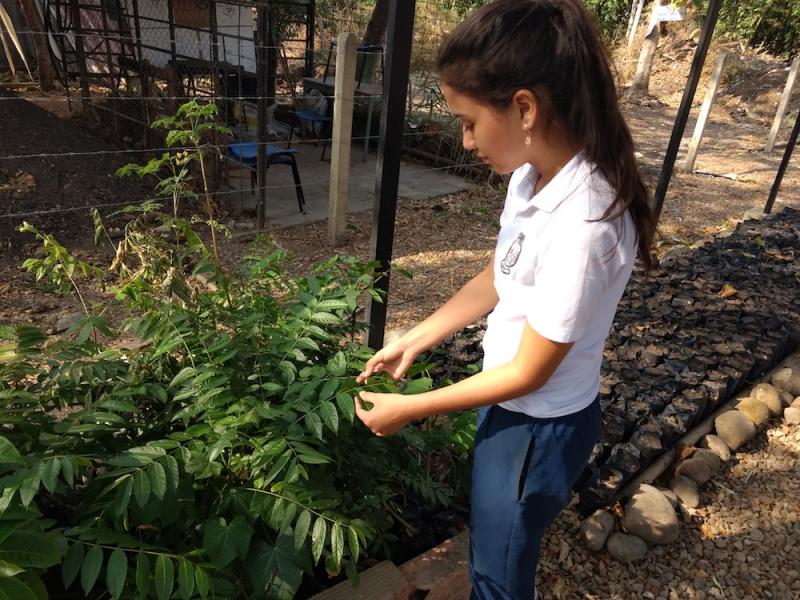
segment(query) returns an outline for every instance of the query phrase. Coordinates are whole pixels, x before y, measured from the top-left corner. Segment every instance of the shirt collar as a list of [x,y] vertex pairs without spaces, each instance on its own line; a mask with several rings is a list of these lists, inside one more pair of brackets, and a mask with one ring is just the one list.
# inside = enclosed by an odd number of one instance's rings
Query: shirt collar
[[555,176],[539,193],[533,195],[533,190],[539,175],[535,168],[529,162],[522,166],[514,175],[510,183],[514,196],[526,204],[549,213],[553,212],[585,178],[584,167],[586,163],[583,152],[578,152]]

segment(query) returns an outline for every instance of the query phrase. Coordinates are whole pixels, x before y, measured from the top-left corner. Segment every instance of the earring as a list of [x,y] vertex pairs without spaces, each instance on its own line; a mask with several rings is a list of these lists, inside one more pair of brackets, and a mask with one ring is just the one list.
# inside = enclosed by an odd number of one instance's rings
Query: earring
[[532,138],[531,133],[528,129],[527,135],[525,141],[525,145],[526,147],[530,147],[532,142]]

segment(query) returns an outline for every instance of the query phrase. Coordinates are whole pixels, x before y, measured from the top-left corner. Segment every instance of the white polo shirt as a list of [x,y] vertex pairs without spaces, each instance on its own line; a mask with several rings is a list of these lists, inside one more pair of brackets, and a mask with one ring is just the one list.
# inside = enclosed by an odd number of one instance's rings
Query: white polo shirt
[[580,152],[537,194],[532,194],[538,174],[532,165],[526,163],[512,174],[500,223],[494,266],[494,284],[500,300],[489,317],[483,344],[485,355],[483,369],[487,370],[512,360],[517,352],[526,320],[541,336],[557,342],[574,342],[573,347],[545,385],[532,393],[500,404],[504,408],[537,417],[554,417],[574,413],[588,406],[598,394],[600,369],[605,340],[612,324],[617,305],[632,271],[636,255],[636,232],[629,212],[622,217],[599,220],[614,198],[614,189]]

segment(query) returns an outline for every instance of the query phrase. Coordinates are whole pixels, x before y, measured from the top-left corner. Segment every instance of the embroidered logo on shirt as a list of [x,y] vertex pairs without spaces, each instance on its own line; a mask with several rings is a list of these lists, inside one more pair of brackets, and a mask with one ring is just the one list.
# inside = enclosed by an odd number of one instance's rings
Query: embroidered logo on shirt
[[502,272],[507,275],[510,274],[512,268],[517,262],[521,253],[522,248],[522,244],[525,238],[524,233],[520,233],[516,239],[509,248],[504,258],[499,265]]

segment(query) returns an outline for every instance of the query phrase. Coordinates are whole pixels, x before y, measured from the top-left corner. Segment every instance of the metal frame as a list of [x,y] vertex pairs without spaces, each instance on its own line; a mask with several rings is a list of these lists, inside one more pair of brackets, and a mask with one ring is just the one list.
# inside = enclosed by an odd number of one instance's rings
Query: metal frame
[[[55,35],[61,57],[61,67],[67,78],[74,77],[80,80],[83,102],[87,106],[92,95],[90,84],[106,87],[115,95],[122,93],[123,82],[133,78],[139,78],[141,96],[148,99],[154,91],[149,80],[170,81],[169,70],[149,65],[143,56],[146,51],[167,55],[167,65],[178,68],[182,62],[201,62],[198,58],[181,51],[176,38],[177,29],[207,36],[209,44],[209,56],[203,71],[191,66],[178,75],[179,88],[184,88],[182,95],[217,95],[225,90],[224,76],[232,67],[223,60],[225,47],[240,47],[242,42],[257,44],[255,34],[220,30],[217,23],[216,6],[224,4],[253,10],[261,0],[209,0],[209,24],[208,28],[176,24],[173,0],[166,0],[167,17],[142,15],[138,0],[101,0],[96,4],[81,0],[51,0],[47,11],[48,31]],[[302,27],[297,41],[304,41],[305,47],[302,55],[285,57],[286,61],[299,61],[307,68],[313,68],[314,22],[315,0],[272,0],[269,4],[298,7],[299,18],[293,18],[289,24]],[[164,29],[169,38],[169,46],[157,46],[142,37],[148,27],[152,29]],[[269,52],[268,65],[271,75],[269,89],[274,89],[274,79],[277,74],[275,53]],[[90,11],[101,26],[85,27],[86,13]],[[85,40],[96,38],[96,47],[86,47]],[[202,77],[204,85],[199,85],[193,80],[196,75]],[[75,49],[70,48],[68,40],[75,35]],[[137,122],[146,127],[148,116]],[[91,62],[101,67],[92,69]]]
[[800,132],[800,112],[798,112],[793,129],[791,133],[780,165],[767,202],[764,209],[764,214],[769,214],[771,211],[781,186],[783,178],[789,163]]

